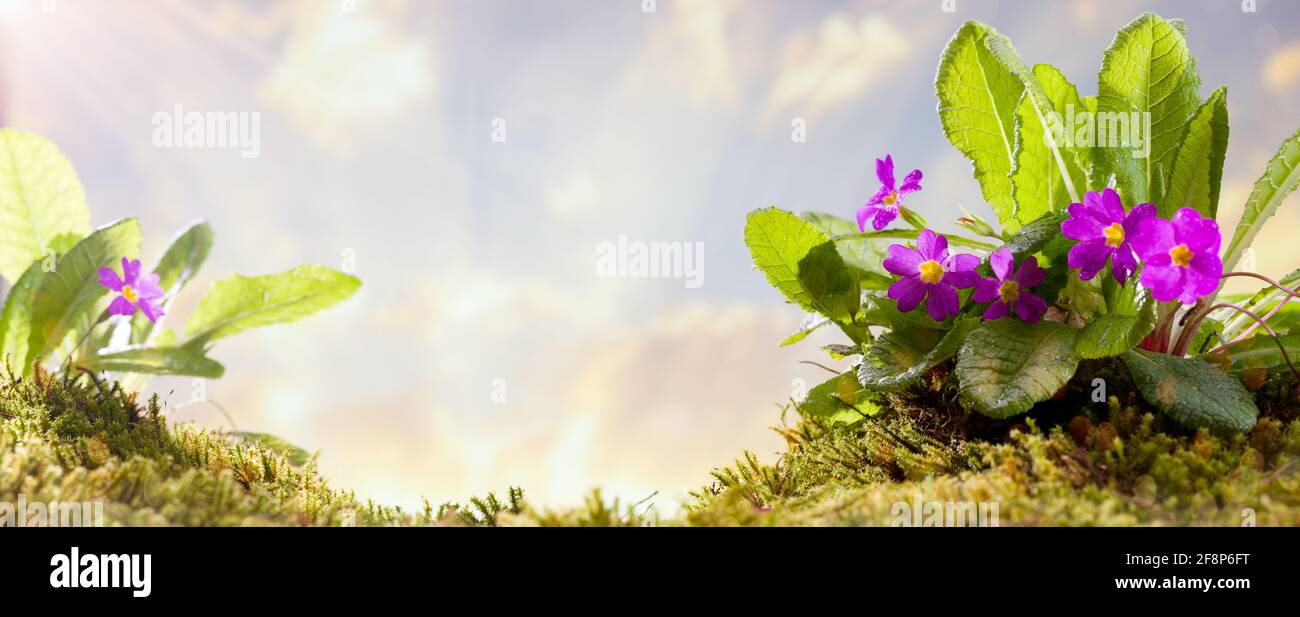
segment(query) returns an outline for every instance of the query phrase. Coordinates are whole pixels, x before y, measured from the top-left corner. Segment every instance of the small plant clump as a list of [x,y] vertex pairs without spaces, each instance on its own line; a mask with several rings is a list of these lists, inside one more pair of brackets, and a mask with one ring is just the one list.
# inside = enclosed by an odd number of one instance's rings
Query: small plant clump
[[[1228,134],[1226,89],[1201,99],[1200,80],[1182,22],[1146,13],[1122,28],[1103,57],[1096,95],[1084,95],[1051,65],[1026,66],[1006,36],[974,20],[962,25],[941,56],[936,83],[940,124],[954,146],[972,162],[975,177],[997,220],[995,224],[968,212],[956,221],[971,237],[940,233],[902,201],[922,198],[922,171],[913,170],[899,183],[891,155],[875,161],[880,187],[858,211],[856,223],[830,214],[761,209],[749,214],[744,236],[758,270],[790,301],[809,313],[802,327],[781,344],[798,342],[816,328],[834,324],[849,340],[825,349],[834,359],[856,358],[856,366],[812,389],[797,404],[801,413],[850,424],[879,421],[910,406],[927,379],[943,379],[950,395],[921,406],[972,433],[992,422],[1036,416],[1064,396],[1083,393],[1095,403],[1130,386],[1153,408],[1188,430],[1227,436],[1249,432],[1260,419],[1261,389],[1300,373],[1291,359],[1300,351],[1300,331],[1292,328],[1300,294],[1300,269],[1280,280],[1234,269],[1263,225],[1300,181],[1300,131],[1285,140],[1256,185],[1232,234],[1224,237],[1216,220]],[[1234,297],[1222,294],[1223,283],[1232,277],[1262,282],[1259,291]],[[1080,384],[1087,362],[1110,360],[1108,376]]]

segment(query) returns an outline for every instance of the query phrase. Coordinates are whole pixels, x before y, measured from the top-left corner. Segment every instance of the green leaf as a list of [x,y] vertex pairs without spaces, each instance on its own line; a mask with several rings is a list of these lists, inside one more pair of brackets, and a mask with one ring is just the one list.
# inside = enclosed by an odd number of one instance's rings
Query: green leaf
[[214,235],[209,225],[201,220],[190,224],[179,232],[152,271],[159,276],[159,287],[167,293],[160,308],[166,313],[156,323],[151,321],[141,313],[137,313],[130,321],[131,334],[130,343],[138,345],[151,343],[150,336],[157,326],[164,322],[177,294],[196,274],[206,260],[213,244]]
[[971,409],[992,418],[1008,418],[1029,410],[1037,403],[1053,396],[1074,374],[1080,358],[1072,352],[1076,331],[1064,325],[1046,321],[1030,324],[1008,318],[986,323],[971,334],[959,352],[955,372],[960,384],[961,397]]
[[[1275,338],[1262,330],[1257,333],[1244,339],[1228,345],[1223,350],[1216,350],[1212,353],[1203,353],[1198,356],[1216,366],[1229,367],[1236,373],[1251,370],[1271,370],[1288,369],[1285,359],[1289,356],[1293,362],[1300,360],[1300,333],[1285,334]],[[1189,351],[1196,352],[1201,350],[1193,346]],[[1210,346],[1216,347],[1217,339]],[[1282,349],[1286,349],[1286,356],[1282,354]]]
[[180,347],[147,347],[136,346],[106,353],[102,351],[82,359],[81,365],[92,370],[129,373],[190,376],[219,379],[224,373],[224,367],[216,361],[204,356],[200,350]]
[[1216,218],[1224,163],[1229,134],[1226,87],[1220,87],[1200,107],[1187,125],[1175,159],[1167,193],[1164,199],[1158,206],[1161,217],[1170,218],[1179,208],[1188,207],[1196,209],[1203,217]]
[[[1093,359],[1116,356],[1136,347],[1154,328],[1157,317],[1154,302],[1150,295],[1144,292],[1136,304],[1132,303],[1091,320],[1078,334],[1074,346],[1075,353],[1084,359]],[[1126,288],[1136,288],[1135,284],[1130,284]]]
[[357,278],[322,266],[304,265],[284,273],[252,277],[235,275],[216,282],[200,301],[186,323],[184,347],[204,346],[213,341],[253,328],[268,325],[294,322],[338,303],[352,296],[362,284]]
[[[833,237],[832,240],[837,244],[862,240],[872,241],[893,240],[915,241],[921,231],[904,229],[887,229],[888,230],[852,233]],[[945,233],[944,236],[952,247],[963,247],[991,251],[997,248],[997,246],[983,241]],[[898,242],[891,242],[886,245]]]
[[1024,88],[1022,81],[994,56],[985,40],[990,38],[1010,43],[994,29],[976,21],[967,21],[945,47],[936,78],[936,88],[941,126],[951,143],[972,162],[976,180],[980,183],[982,194],[1005,229],[1014,230],[1017,226],[1010,174],[1013,167],[1013,151],[1016,107]]
[[[1183,37],[1174,26],[1154,13],[1145,13],[1120,30],[1110,48],[1105,52],[1099,77],[1095,142],[1100,151],[1103,175],[1115,174],[1118,188],[1127,203],[1163,203],[1164,188],[1172,171],[1185,124],[1198,105],[1200,80],[1195,68],[1195,62]],[[1137,114],[1138,132],[1142,147],[1137,148],[1137,140],[1126,139],[1134,135],[1133,114]]]
[[868,389],[884,391],[903,389],[930,369],[952,358],[958,351],[969,334],[981,324],[978,318],[966,317],[956,319],[951,330],[946,332],[930,328],[908,328],[882,334],[870,348],[858,369],[858,382]]
[[294,467],[302,467],[310,460],[310,456],[306,450],[293,445],[283,438],[265,433],[236,431],[228,434],[244,444],[257,445],[282,456]]
[[134,259],[138,254],[141,242],[141,231],[137,219],[124,219],[99,229],[74,246],[57,260],[54,271],[45,274],[37,285],[32,302],[32,324],[25,363],[25,374],[29,373],[34,362],[63,344],[65,338],[72,333],[85,333],[94,323],[106,304],[109,290],[99,283],[98,269],[110,267],[120,271],[120,259],[125,257]]
[[822,347],[822,350],[826,352],[833,360],[842,360],[846,358],[858,356],[862,355],[862,347],[857,345],[829,344]]
[[[841,257],[848,266],[857,269],[861,288],[871,290],[886,290],[894,281],[893,277],[884,269],[882,264],[887,254],[888,242],[881,239],[865,238],[857,241],[835,242],[836,247]],[[829,238],[859,233],[856,223],[830,214],[817,212],[805,212],[799,216],[810,223]]]
[[33,301],[36,290],[45,274],[42,261],[34,261],[18,280],[6,297],[3,310],[0,314],[0,360],[18,370],[18,374],[23,374],[27,369],[21,366],[14,366],[15,363],[25,362],[28,356],[27,350],[31,331]]
[[1012,252],[1018,262],[1043,250],[1048,244],[1061,237],[1060,226],[1066,217],[1065,213],[1058,211],[1045,213],[1036,219],[1029,222],[1014,233],[1006,245]]
[[1236,377],[1225,374],[1203,360],[1151,353],[1141,350],[1132,350],[1123,356],[1139,390],[1146,401],[1160,409],[1176,421],[1191,428],[1205,428],[1218,433],[1244,432],[1254,426],[1259,413],[1252,396]]
[[1065,125],[1064,119],[1084,111],[1075,88],[1060,71],[1049,65],[1041,64],[1030,70],[1005,38],[992,36],[985,41],[993,55],[1025,85],[1016,108],[1015,138],[1011,176],[1016,222],[1025,224],[1047,213],[1081,201],[1079,188],[1087,185],[1086,170],[1079,166],[1076,153],[1069,150],[1072,136]]
[[836,424],[851,424],[879,414],[882,410],[867,398],[867,392],[861,388],[854,376],[855,371],[851,370],[834,377],[811,389],[803,400],[796,402],[796,407],[803,416],[825,418]]
[[851,323],[858,309],[860,292],[857,283],[831,240],[814,226],[790,213],[774,208],[752,211],[747,218],[745,240],[755,264],[765,275],[768,281],[790,300],[805,310],[820,313],[839,323]]
[[89,216],[83,188],[71,164],[52,142],[34,134],[14,129],[2,129],[0,133],[0,275],[12,282],[19,278],[34,260],[44,257],[47,250],[53,250],[53,240],[60,235],[69,233],[83,236],[90,232]]
[[790,335],[780,342],[779,346],[783,347],[795,344],[803,340],[813,332],[818,329],[830,323],[829,319],[817,313],[807,313],[802,321],[798,330]]
[[1256,182],[1253,190],[1244,207],[1241,218],[1229,244],[1223,262],[1223,272],[1231,272],[1265,223],[1276,211],[1283,201],[1300,183],[1300,130],[1284,140],[1275,155],[1268,163],[1265,172]]

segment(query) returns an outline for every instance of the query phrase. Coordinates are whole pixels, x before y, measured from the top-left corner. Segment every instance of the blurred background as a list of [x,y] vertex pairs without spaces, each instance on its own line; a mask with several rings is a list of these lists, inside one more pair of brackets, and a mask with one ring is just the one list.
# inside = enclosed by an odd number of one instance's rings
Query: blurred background
[[[86,187],[94,225],[138,215],[146,233],[144,261],[152,264],[175,231],[193,218],[208,218],[219,237],[205,271],[174,307],[177,326],[209,283],[230,273],[264,274],[311,262],[356,272],[365,287],[348,303],[294,326],[253,331],[219,344],[213,355],[228,367],[219,381],[157,380],[150,386],[167,400],[173,421],[272,433],[314,452],[333,485],[385,503],[419,506],[522,485],[536,505],[576,504],[592,486],[632,502],[649,497],[665,515],[745,448],[771,460],[779,450],[780,405],[824,376],[799,360],[822,360],[817,344],[836,340],[830,333],[789,349],[776,346],[802,319],[752,268],[741,237],[745,212],[765,206],[833,212],[848,219],[875,188],[874,159],[891,152],[900,170],[923,169],[925,189],[907,203],[947,230],[961,203],[988,216],[967,163],[939,132],[932,81],[942,48],[965,19],[982,19],[1010,37],[1026,61],[1056,64],[1087,94],[1094,94],[1102,52],[1120,27],[1145,10],[1186,19],[1204,94],[1227,84],[1232,132],[1220,210],[1224,225],[1233,225],[1254,181],[1282,139],[1300,127],[1300,4],[1280,1],[923,0],[919,1],[531,0],[0,0],[0,119],[51,138],[72,159]],[[258,150],[247,159],[238,148],[158,148],[153,118],[182,110],[258,115]],[[598,251],[620,238],[701,248],[697,281],[599,276]],[[1256,269],[1277,276],[1300,266],[1300,204],[1294,194],[1257,241]]]

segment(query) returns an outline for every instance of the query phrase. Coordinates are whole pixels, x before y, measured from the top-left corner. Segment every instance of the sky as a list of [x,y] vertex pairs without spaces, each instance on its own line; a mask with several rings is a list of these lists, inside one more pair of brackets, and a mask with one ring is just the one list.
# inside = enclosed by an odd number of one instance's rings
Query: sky
[[[789,349],[776,346],[802,319],[753,269],[741,236],[746,212],[765,206],[831,212],[847,218],[875,191],[874,159],[889,153],[903,170],[923,169],[926,181],[908,205],[949,231],[961,205],[989,216],[967,163],[939,131],[933,80],[941,49],[965,19],[980,19],[1010,37],[1026,62],[1055,64],[1086,94],[1094,94],[1102,52],[1120,27],[1146,10],[1186,20],[1205,95],[1227,84],[1231,129],[1220,217],[1233,226],[1254,181],[1281,140],[1300,127],[1300,3],[1276,1],[970,0],[799,2],[720,0],[205,0],[0,0],[0,120],[53,139],[80,171],[95,226],[133,215],[144,225],[144,262],[155,260],[176,230],[197,217],[210,221],[218,241],[203,273],[179,298],[172,312],[182,320],[209,284],[231,273],[266,274],[313,262],[354,272],[365,285],[351,301],[297,324],[256,330],[220,342],[212,354],[228,369],[221,380],[159,379],[149,386],[167,400],[171,421],[272,433],[319,454],[318,465],[334,486],[380,502],[412,507],[522,486],[535,504],[557,507],[578,503],[591,488],[671,514],[718,467],[750,450],[771,461],[783,447],[775,432],[784,400],[823,379],[818,345],[838,341],[828,332]],[[182,111],[258,115],[257,148],[158,147],[154,118]],[[698,249],[695,279],[602,276],[599,255],[620,240]],[[1256,269],[1282,275],[1300,265],[1300,203],[1292,196],[1257,241]]]

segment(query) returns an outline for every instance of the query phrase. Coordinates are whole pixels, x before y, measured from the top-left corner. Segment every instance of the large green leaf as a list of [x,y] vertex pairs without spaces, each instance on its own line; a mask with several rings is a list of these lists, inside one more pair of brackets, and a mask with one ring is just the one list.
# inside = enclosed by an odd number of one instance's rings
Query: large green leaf
[[165,320],[176,295],[196,274],[206,260],[213,244],[214,235],[209,225],[201,220],[190,224],[179,232],[152,271],[159,276],[159,287],[167,293],[161,307],[165,313],[158,323],[152,322],[140,312],[130,320],[130,342],[137,345],[149,343],[152,332]]
[[812,224],[788,212],[773,208],[752,211],[748,216],[744,235],[755,265],[785,297],[807,311],[817,312],[839,323],[851,323],[858,309],[859,299],[858,285],[832,241]]
[[[1115,174],[1119,191],[1129,203],[1163,203],[1163,190],[1172,171],[1184,124],[1196,109],[1200,101],[1198,92],[1200,81],[1193,58],[1182,34],[1167,21],[1153,13],[1145,13],[1120,30],[1104,56],[1098,84],[1098,114],[1095,130],[1096,145],[1099,149],[1103,175]],[[1134,118],[1142,125],[1137,134],[1143,147],[1138,149],[1136,142],[1121,139],[1124,126],[1129,128],[1131,137]],[[1149,117],[1149,132],[1145,125]]]
[[1244,432],[1255,425],[1259,413],[1253,398],[1237,377],[1225,374],[1201,359],[1177,357],[1134,349],[1123,356],[1144,399],[1164,412],[1176,421],[1191,428],[1206,428],[1219,433]]
[[1180,208],[1187,207],[1194,208],[1205,217],[1216,218],[1224,163],[1229,134],[1226,87],[1220,87],[1200,107],[1187,125],[1176,156],[1166,195],[1159,205],[1159,215],[1169,218]]
[[1004,37],[991,36],[985,41],[993,55],[1025,85],[1016,108],[1015,138],[1011,176],[1016,222],[1022,225],[1034,220],[1048,212],[1062,210],[1071,203],[1080,202],[1082,193],[1078,190],[1087,186],[1086,170],[1079,165],[1076,150],[1080,148],[1072,143],[1071,127],[1065,127],[1066,119],[1085,111],[1079,101],[1077,90],[1060,71],[1049,65],[1041,64],[1030,69]]
[[823,418],[839,424],[850,424],[880,414],[881,408],[867,398],[867,392],[861,388],[854,376],[854,370],[833,377],[811,389],[803,400],[795,402],[797,409],[805,416]]
[[204,346],[213,341],[259,326],[293,322],[341,302],[355,293],[361,284],[357,278],[322,266],[304,265],[284,273],[251,277],[236,275],[217,282],[200,301],[185,325],[185,346]]
[[1244,207],[1241,218],[1225,253],[1223,268],[1226,273],[1232,270],[1264,224],[1276,211],[1283,201],[1300,183],[1300,129],[1283,142],[1275,155],[1269,162],[1264,173],[1256,182],[1253,190]]
[[1005,37],[990,27],[976,21],[966,21],[944,50],[936,78],[940,120],[944,133],[955,147],[972,162],[975,178],[979,181],[983,195],[1004,228],[1013,229],[1017,226],[1010,174],[1013,167],[1013,152],[1016,106],[1024,89],[1022,81],[994,56],[986,42],[989,38],[1006,41]]
[[26,370],[22,367],[13,365],[26,361],[32,320],[32,306],[35,293],[45,273],[42,261],[35,261],[23,274],[9,292],[5,300],[3,311],[0,315],[0,361],[7,363],[21,374]]
[[120,260],[124,257],[134,259],[138,254],[141,242],[141,229],[136,219],[124,219],[99,229],[74,246],[57,260],[54,272],[44,273],[33,295],[31,328],[24,371],[28,372],[35,361],[61,345],[69,334],[86,332],[95,322],[97,317],[103,310],[109,290],[99,282],[98,270],[109,266],[120,272]]
[[[1078,334],[1073,349],[1081,358],[1090,359],[1117,356],[1135,347],[1153,330],[1157,318],[1155,306],[1155,302],[1148,293],[1142,292],[1136,302],[1130,302],[1090,321]],[[1136,282],[1131,282],[1125,289],[1136,289]]]
[[14,129],[2,129],[0,133],[0,275],[11,282],[16,281],[34,260],[43,258],[57,236],[68,233],[84,236],[90,229],[88,211],[82,186],[71,164],[52,142],[34,134]]
[[219,363],[205,356],[198,349],[178,347],[141,347],[137,346],[106,353],[102,352],[83,358],[81,365],[91,370],[129,373],[190,376],[219,379],[224,373],[224,367]]
[[867,389],[889,391],[905,387],[933,367],[948,360],[956,355],[966,337],[981,324],[978,318],[966,317],[957,319],[951,330],[946,332],[930,328],[912,328],[896,330],[881,335],[870,348],[858,369],[858,381]]
[[1052,322],[1026,323],[1008,318],[986,323],[969,336],[959,353],[955,371],[960,384],[961,397],[971,409],[994,418],[1007,418],[1027,411],[1037,403],[1053,396],[1074,374],[1080,358],[1072,351],[1076,332],[1073,328]]

